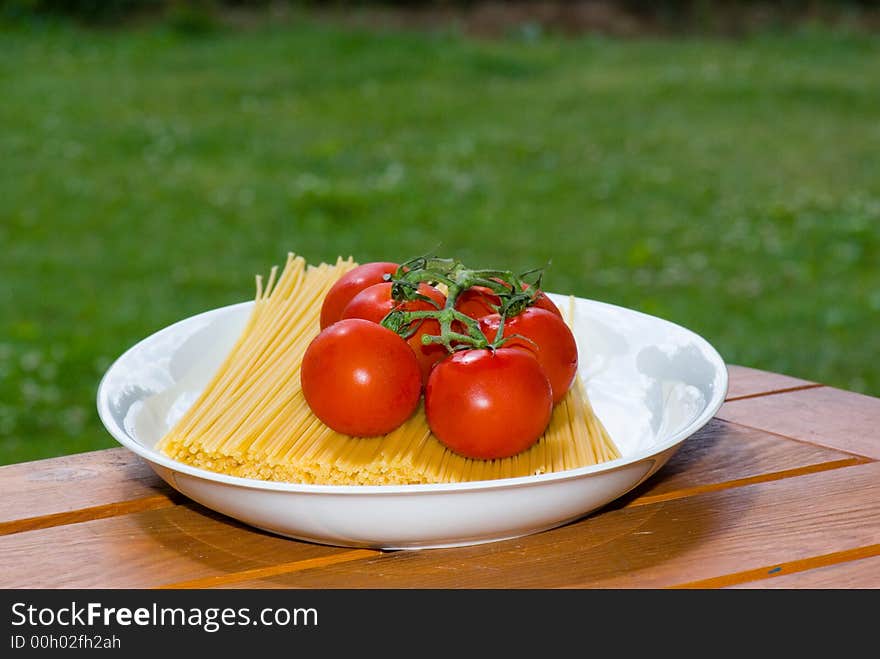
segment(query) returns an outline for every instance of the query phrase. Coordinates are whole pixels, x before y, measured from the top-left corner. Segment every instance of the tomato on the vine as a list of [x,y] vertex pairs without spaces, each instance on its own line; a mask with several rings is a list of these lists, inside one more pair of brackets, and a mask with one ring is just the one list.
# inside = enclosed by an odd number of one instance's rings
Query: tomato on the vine
[[[490,288],[484,286],[476,285],[463,290],[456,301],[455,308],[470,317],[478,320],[484,316],[497,312],[501,301],[500,296]],[[537,290],[534,300],[530,306],[541,308],[556,314],[561,318],[562,314],[554,302],[543,292],[543,291]]]
[[553,313],[562,319],[562,313],[554,302],[542,291],[538,291],[536,298],[532,306],[538,308],[544,309]]
[[[543,308],[533,306],[512,317],[505,319],[503,336],[508,337],[502,346],[527,350],[534,355],[549,378],[553,392],[553,403],[558,403],[565,395],[573,383],[578,368],[578,352],[575,338],[571,330],[561,317]],[[491,314],[480,318],[480,328],[491,342],[496,339],[501,319],[500,314]]]
[[499,296],[490,288],[483,286],[475,285],[461,291],[456,301],[455,306],[456,309],[471,318],[478,319],[485,315],[495,313],[501,301]]
[[[392,310],[411,311],[435,311],[443,308],[446,298],[438,289],[422,282],[417,288],[420,294],[432,300],[434,304],[425,300],[410,300],[399,302],[392,298],[392,283],[379,283],[365,288],[350,301],[341,314],[341,318],[360,318],[378,323]],[[442,345],[422,343],[421,336],[426,335],[440,335],[440,325],[437,320],[429,318],[414,322],[409,328],[415,332],[406,339],[418,360],[424,385],[433,366],[448,353]]]
[[378,323],[389,313],[395,309],[407,311],[435,311],[444,307],[447,298],[436,288],[424,283],[419,283],[417,291],[421,295],[433,301],[431,302],[422,299],[398,301],[392,297],[392,283],[384,282],[371,285],[356,294],[342,310],[339,318],[360,318]]
[[[356,437],[386,434],[404,422],[416,410],[420,396],[424,392],[426,418],[434,436],[456,453],[479,460],[509,457],[531,447],[547,429],[555,402],[560,401],[573,382],[577,367],[577,348],[572,334],[552,299],[512,271],[469,269],[457,260],[428,256],[414,258],[402,264],[378,262],[358,266],[334,284],[326,295],[321,308],[321,332],[304,353],[301,375],[303,393],[312,411],[331,428]],[[420,295],[415,299],[394,299],[394,292],[416,289]],[[496,337],[501,326],[500,312],[506,313],[503,336]]]
[[452,451],[469,458],[490,459],[509,457],[529,448],[541,437],[549,423],[553,407],[551,387],[548,378],[533,355],[520,349],[503,347],[496,350],[484,349],[471,349],[455,352],[435,366],[428,380],[425,392],[425,411],[430,428],[435,437]]
[[333,324],[319,333],[306,349],[301,366],[301,385],[306,402],[317,417],[332,429],[351,436],[368,437],[386,434],[399,426],[413,414],[419,404],[422,383],[419,365],[413,352],[403,339],[391,330],[372,322],[361,319],[344,319]]
[[353,297],[369,286],[386,281],[385,276],[394,274],[400,266],[392,262],[372,262],[360,265],[352,269],[337,280],[326,294],[322,304],[320,315],[320,328],[324,329],[333,323],[341,319],[343,310]]
[[413,323],[414,333],[405,339],[414,353],[419,363],[422,379],[422,384],[426,385],[427,381],[434,366],[445,357],[448,353],[445,347],[437,343],[422,344],[422,335],[437,336],[441,334],[441,328],[439,322],[433,319],[424,319]]

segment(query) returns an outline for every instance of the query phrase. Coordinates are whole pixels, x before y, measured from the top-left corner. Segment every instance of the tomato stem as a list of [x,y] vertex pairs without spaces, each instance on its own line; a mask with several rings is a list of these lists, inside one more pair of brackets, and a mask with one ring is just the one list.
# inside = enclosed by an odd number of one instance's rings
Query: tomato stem
[[[442,285],[446,287],[446,303],[442,309],[422,311],[393,310],[382,320],[382,324],[407,339],[415,332],[419,323],[427,319],[436,319],[440,326],[440,335],[422,335],[423,344],[442,344],[450,352],[464,349],[481,348],[498,349],[508,338],[502,337],[505,319],[516,315],[535,302],[540,291],[538,287],[526,281],[523,277],[538,272],[539,283],[543,269],[532,270],[520,276],[508,270],[488,269],[473,270],[456,259],[420,256],[404,262],[390,278],[392,285],[392,297],[400,302],[421,299],[437,304],[419,292],[419,284]],[[462,292],[474,286],[484,287],[498,296],[500,305],[491,305],[500,314],[501,320],[496,336],[490,341],[481,330],[478,322],[454,308]]]

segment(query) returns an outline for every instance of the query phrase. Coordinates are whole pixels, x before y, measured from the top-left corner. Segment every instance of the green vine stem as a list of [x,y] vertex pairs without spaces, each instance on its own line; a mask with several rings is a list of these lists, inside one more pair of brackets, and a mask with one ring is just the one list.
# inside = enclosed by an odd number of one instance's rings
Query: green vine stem
[[[535,302],[540,291],[538,287],[526,281],[524,277],[537,272],[539,286],[542,270],[533,270],[519,276],[511,271],[494,269],[470,269],[458,260],[426,256],[420,256],[401,264],[396,273],[389,278],[392,284],[392,297],[397,301],[425,300],[436,306],[435,302],[418,292],[419,284],[426,283],[432,285],[444,284],[446,290],[446,302],[443,309],[419,311],[393,310],[382,321],[382,325],[406,338],[414,334],[421,322],[427,319],[436,319],[440,326],[440,335],[422,335],[423,344],[442,344],[450,353],[458,350],[476,348],[496,349],[511,337],[502,337],[505,319],[516,315]],[[481,330],[477,321],[459,311],[455,306],[461,294],[473,286],[482,286],[496,294],[501,302],[496,308],[502,319],[495,338],[491,342]]]

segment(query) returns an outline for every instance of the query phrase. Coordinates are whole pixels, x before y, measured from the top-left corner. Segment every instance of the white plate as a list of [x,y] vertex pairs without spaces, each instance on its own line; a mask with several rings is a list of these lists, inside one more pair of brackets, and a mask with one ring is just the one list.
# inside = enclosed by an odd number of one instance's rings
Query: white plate
[[[576,297],[574,322],[583,379],[595,411],[622,452],[622,457],[604,464],[535,476],[456,484],[379,486],[334,486],[269,482],[228,476],[182,464],[154,450],[155,444],[197,396],[226,355],[246,322],[252,301],[204,312],[169,326],[134,345],[108,369],[98,388],[97,405],[102,423],[119,442],[145,459],[159,476],[184,495],[212,509],[259,528],[290,537],[333,545],[390,549],[436,548],[489,542],[539,532],[585,516],[629,491],[656,472],[688,437],[708,422],[722,404],[727,390],[727,368],[717,351],[700,336],[674,323],[621,307]],[[550,295],[563,309],[568,307],[568,296]]]

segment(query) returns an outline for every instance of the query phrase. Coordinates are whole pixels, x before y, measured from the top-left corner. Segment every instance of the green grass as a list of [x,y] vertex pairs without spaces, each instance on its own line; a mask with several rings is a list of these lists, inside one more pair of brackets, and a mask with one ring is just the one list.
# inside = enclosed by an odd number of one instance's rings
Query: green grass
[[251,298],[255,273],[264,273],[292,250],[315,262],[351,254],[361,261],[399,259],[432,250],[476,264],[524,269],[549,262],[547,288],[631,307],[678,322],[706,336],[729,362],[769,369],[880,396],[880,99],[880,39],[822,32],[766,36],[741,41],[597,39],[478,42],[447,34],[378,34],[307,24],[185,37],[157,27],[118,31],[88,31],[65,27],[0,31],[0,439],[0,464],[116,445],[97,420],[93,399],[100,376],[118,354],[146,335],[192,313]]

